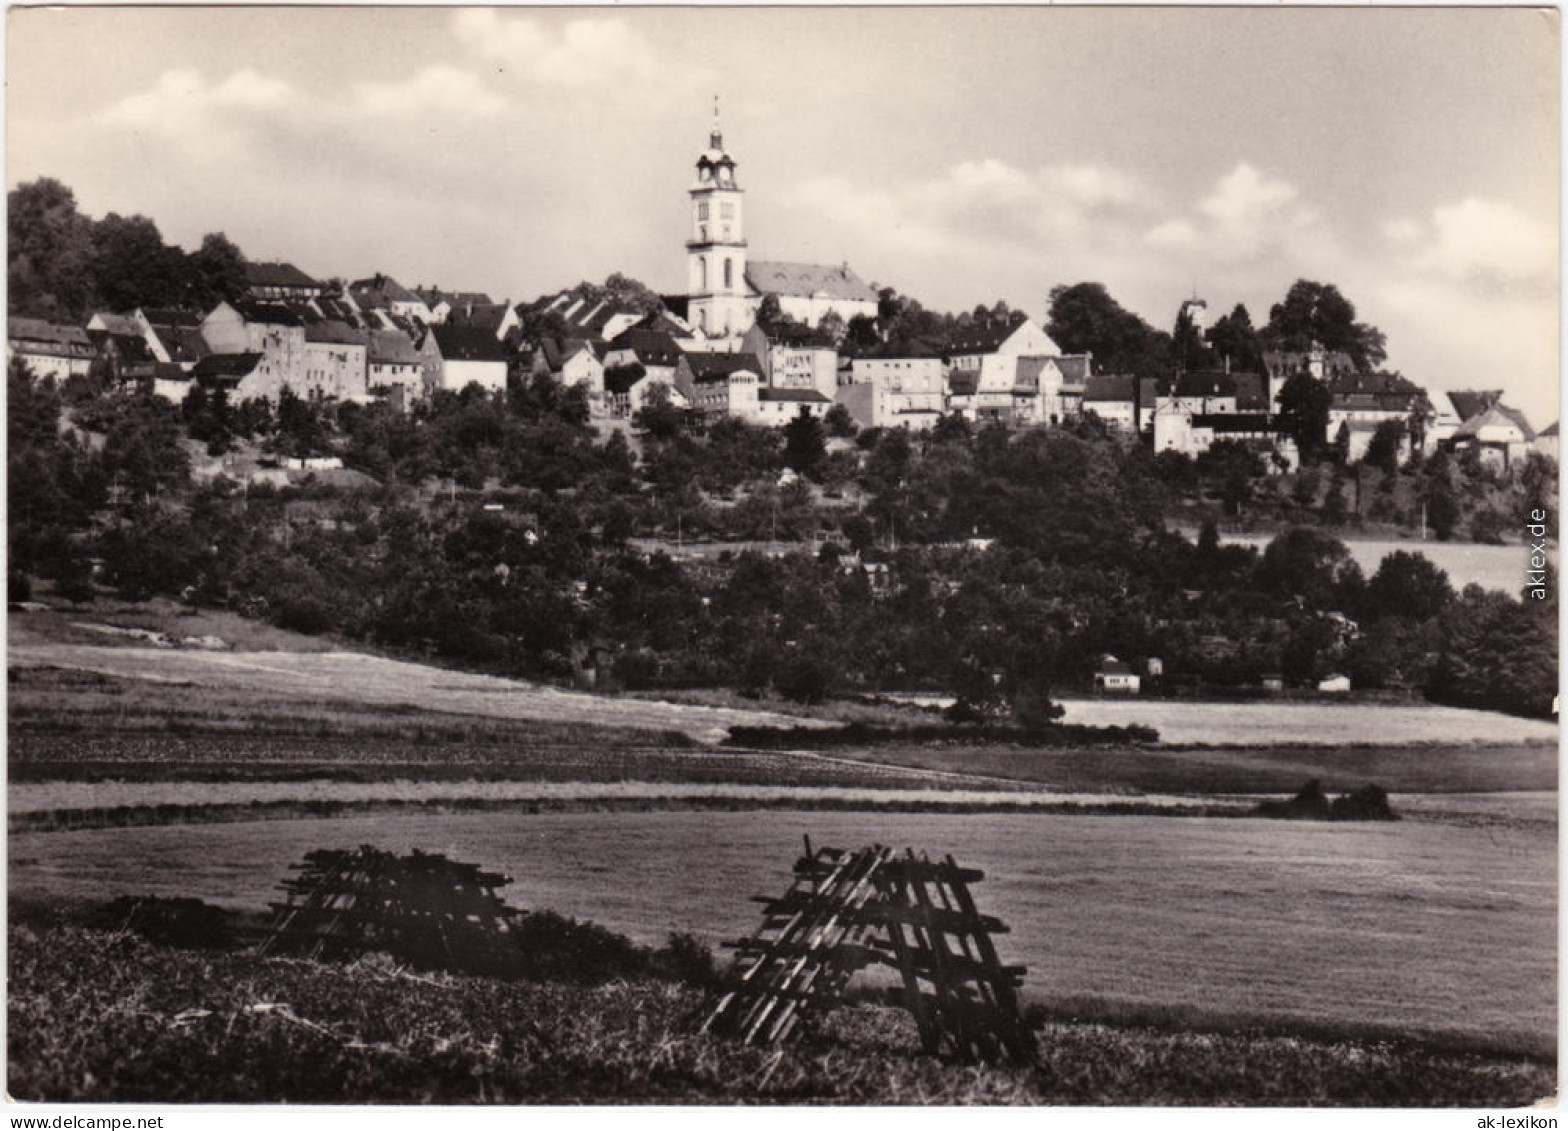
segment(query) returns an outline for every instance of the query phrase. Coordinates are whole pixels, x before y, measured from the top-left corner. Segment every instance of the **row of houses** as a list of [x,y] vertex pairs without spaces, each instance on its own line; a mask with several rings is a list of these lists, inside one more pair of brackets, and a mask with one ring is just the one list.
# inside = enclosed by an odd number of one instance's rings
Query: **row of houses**
[[[365,403],[382,399],[404,407],[439,390],[505,390],[510,376],[583,387],[594,419],[629,420],[656,396],[711,417],[732,416],[757,424],[783,425],[803,413],[821,417],[837,403],[862,427],[928,429],[946,414],[1016,426],[1054,424],[1092,413],[1113,429],[1147,437],[1155,450],[1198,455],[1221,439],[1274,447],[1292,464],[1293,448],[1275,437],[1274,411],[1284,382],[1303,372],[1326,384],[1331,394],[1327,440],[1344,436],[1351,459],[1360,459],[1378,426],[1391,420],[1413,425],[1404,443],[1478,451],[1482,459],[1507,468],[1534,449],[1556,457],[1556,424],[1540,435],[1495,392],[1447,393],[1430,402],[1422,388],[1397,375],[1360,373],[1347,355],[1319,350],[1264,354],[1264,373],[1194,370],[1161,381],[1095,372],[1091,354],[1064,354],[1041,326],[1019,314],[965,326],[940,352],[878,349],[843,352],[801,323],[754,324],[739,338],[713,338],[684,320],[678,300],[650,313],[627,299],[563,291],[526,306],[494,302],[482,293],[406,287],[382,274],[331,289],[288,264],[249,265],[247,296],[204,313],[143,307],[128,314],[95,313],[82,328],[17,317],[9,320],[10,349],[39,372],[59,379],[100,369],[178,403],[194,385],[223,390],[233,399],[278,398],[285,387],[304,397]],[[523,326],[542,322],[557,332],[524,341]]]

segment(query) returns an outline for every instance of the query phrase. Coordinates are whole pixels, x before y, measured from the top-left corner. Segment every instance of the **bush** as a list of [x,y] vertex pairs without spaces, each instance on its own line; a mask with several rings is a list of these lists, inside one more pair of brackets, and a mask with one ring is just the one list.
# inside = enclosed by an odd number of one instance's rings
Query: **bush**
[[234,941],[225,910],[195,898],[169,898],[149,896],[122,896],[95,909],[88,915],[88,925],[109,930],[130,930],[155,945],[192,949],[233,949]]
[[312,597],[294,597],[284,601],[278,611],[276,621],[279,627],[310,635],[325,633],[335,626],[335,611],[322,600]]
[[650,968],[655,975],[671,980],[684,982],[704,989],[716,987],[722,979],[712,949],[694,935],[682,932],[671,932],[668,937],[666,945],[651,955]]
[[538,911],[523,916],[514,924],[513,933],[518,953],[519,971],[524,977],[539,980],[597,983],[647,972],[649,955],[625,937],[592,922],[579,922],[551,911]]

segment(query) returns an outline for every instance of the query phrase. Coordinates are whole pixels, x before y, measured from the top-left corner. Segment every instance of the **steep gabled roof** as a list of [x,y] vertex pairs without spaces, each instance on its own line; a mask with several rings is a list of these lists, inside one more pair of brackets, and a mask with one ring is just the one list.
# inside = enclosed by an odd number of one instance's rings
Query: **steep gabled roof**
[[142,308],[141,312],[149,324],[155,327],[181,327],[196,328],[202,323],[202,315],[195,312],[172,308]]
[[452,325],[485,329],[493,335],[499,328],[509,309],[506,303],[467,303],[460,305],[455,303],[447,317],[447,324]]
[[794,388],[763,387],[758,390],[759,401],[776,402],[823,403],[831,403],[831,399],[816,389]]
[[592,343],[584,338],[568,338],[562,339],[546,338],[540,343],[546,363],[552,371],[559,370],[565,363],[584,350],[598,356],[592,348]]
[[296,327],[303,325],[305,320],[292,307],[279,303],[248,301],[243,300],[234,304],[234,308],[247,323]]
[[614,351],[631,350],[641,363],[664,366],[674,366],[684,354],[675,339],[664,331],[635,326],[624,331],[609,343],[609,348]]
[[89,321],[97,320],[102,326],[104,331],[120,337],[141,337],[142,329],[133,316],[100,311],[93,314]]
[[[1134,396],[1134,377],[1130,375],[1091,375],[1086,383],[1083,398],[1084,402],[1122,402],[1131,403]],[[1150,402],[1152,408],[1153,403],[1152,398]]]
[[254,371],[263,358],[262,353],[234,353],[230,354],[211,354],[199,361],[191,372],[195,378],[223,382],[236,382]]
[[955,328],[948,344],[948,355],[984,354],[996,352],[1017,330],[1022,323],[1004,320],[988,319],[979,323]]
[[1232,375],[1234,383],[1238,411],[1244,413],[1251,411],[1266,413],[1268,409],[1267,381],[1263,375],[1251,373],[1236,373]]
[[367,344],[365,332],[354,327],[345,322],[334,320],[324,320],[310,324],[306,330],[306,340],[309,342],[363,346]]
[[1040,385],[1040,374],[1051,359],[1044,357],[1021,356],[1016,359],[1015,376],[1015,391],[1038,392]]
[[1086,383],[1091,373],[1091,354],[1080,354],[1078,355],[1065,355],[1055,359],[1055,363],[1063,375],[1065,385],[1082,385]]
[[507,356],[504,345],[496,339],[492,330],[479,326],[449,324],[433,326],[431,330],[442,358],[448,361],[493,361],[506,362]]
[[[1309,372],[1313,354],[1308,351],[1265,351],[1262,356],[1266,373],[1271,377],[1278,378]],[[1349,354],[1343,351],[1330,351],[1323,354],[1324,376],[1355,373],[1355,365]]]
[[747,353],[695,353],[685,355],[685,359],[691,370],[695,383],[705,383],[726,380],[734,373],[744,371],[760,377],[763,367],[755,356]]
[[8,319],[8,335],[10,339],[68,351],[92,351],[93,344],[87,332],[80,327],[53,323],[40,319],[13,317]]
[[1554,421],[1553,423],[1537,434],[1537,438],[1556,438],[1559,434],[1559,422]]
[[1258,412],[1194,414],[1191,419],[1194,427],[1208,428],[1217,433],[1248,433],[1267,432],[1271,430],[1270,419],[1267,414]]
[[647,372],[639,363],[628,366],[612,368],[605,371],[604,384],[607,393],[619,395],[624,394],[647,377]]
[[413,303],[422,301],[419,296],[390,277],[381,275],[352,282],[348,288],[357,302],[370,307],[384,307],[393,302]]
[[493,305],[493,301],[488,294],[481,292],[444,291],[437,287],[428,288],[414,287],[413,293],[433,308],[444,300],[454,307],[471,305],[482,306]]
[[90,330],[86,332],[96,348],[101,354],[112,350],[123,364],[139,364],[152,361],[153,357],[145,339],[140,333],[120,333],[103,330]]
[[880,296],[846,264],[836,266],[777,261],[754,261],[746,263],[745,278],[757,293],[796,297],[824,297],[832,299],[877,302]]
[[369,334],[368,351],[368,361],[372,364],[419,364],[423,359],[408,336],[403,332],[396,330],[370,330]]
[[1502,390],[1492,391],[1459,391],[1447,393],[1448,398],[1458,419],[1463,422],[1475,417],[1500,400],[1502,396]]
[[1522,414],[1517,410],[1497,402],[1481,413],[1464,422],[1454,433],[1454,440],[1477,436],[1481,430],[1489,426],[1506,426],[1511,425],[1518,428],[1525,441],[1534,441],[1536,434]]
[[298,287],[321,288],[323,285],[290,263],[282,262],[250,262],[245,265],[245,276],[248,284],[253,287]]

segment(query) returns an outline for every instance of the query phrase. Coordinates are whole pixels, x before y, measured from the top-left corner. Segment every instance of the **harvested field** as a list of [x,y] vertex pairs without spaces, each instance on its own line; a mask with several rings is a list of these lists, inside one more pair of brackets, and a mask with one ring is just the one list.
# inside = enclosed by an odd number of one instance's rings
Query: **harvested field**
[[1390,825],[1326,825],[1229,819],[1150,820],[1103,816],[793,812],[407,814],[395,822],[364,818],[10,835],[12,901],[87,901],[131,893],[197,897],[236,908],[262,908],[289,865],[310,849],[371,843],[393,852],[417,848],[475,861],[513,876],[507,902],[593,920],[645,943],[659,943],[670,930],[691,931],[713,943],[751,930],[757,912],[746,896],[780,890],[805,832],[817,843],[857,846],[874,840],[952,854],[990,877],[976,889],[983,908],[1013,927],[999,942],[1005,959],[1030,966],[1024,997],[1092,1017],[1102,1011],[1172,1017],[1191,1027],[1241,1019],[1314,1026],[1320,1031],[1425,1034],[1544,1055],[1556,1046],[1555,995],[1541,993],[1556,977],[1556,845],[1554,804],[1519,802],[1516,823],[1477,827],[1411,820]]
[[1143,725],[1157,729],[1165,745],[1388,745],[1417,743],[1476,744],[1558,743],[1558,726],[1553,722],[1427,703],[1389,704],[1314,702],[1260,702],[1238,703],[1109,698],[1063,700],[1065,722],[1101,726]]

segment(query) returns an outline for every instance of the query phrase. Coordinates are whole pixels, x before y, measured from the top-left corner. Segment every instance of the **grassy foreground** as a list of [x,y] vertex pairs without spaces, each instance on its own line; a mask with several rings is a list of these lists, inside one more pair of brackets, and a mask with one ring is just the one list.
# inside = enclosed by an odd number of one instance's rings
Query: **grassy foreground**
[[959,1067],[917,1054],[913,1022],[899,1010],[867,1004],[841,1008],[809,1039],[785,1050],[755,1049],[695,1032],[708,998],[693,986],[637,978],[590,987],[409,973],[367,960],[349,967],[158,948],[130,935],[72,927],[12,928],[9,947],[8,1089],[15,1099],[56,1101],[561,1103],[726,1102],[838,1103],[1465,1106],[1526,1104],[1555,1092],[1555,1065],[1514,1056],[1451,1051],[1404,1041],[1348,1040],[1255,1032],[1199,1032],[1043,1019],[1038,1062],[1017,1068]]

